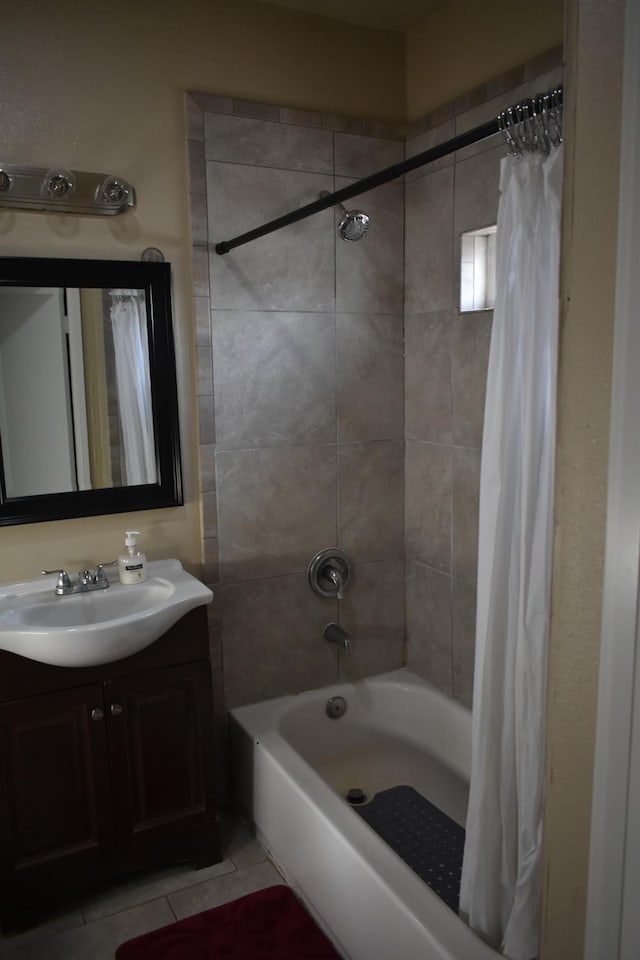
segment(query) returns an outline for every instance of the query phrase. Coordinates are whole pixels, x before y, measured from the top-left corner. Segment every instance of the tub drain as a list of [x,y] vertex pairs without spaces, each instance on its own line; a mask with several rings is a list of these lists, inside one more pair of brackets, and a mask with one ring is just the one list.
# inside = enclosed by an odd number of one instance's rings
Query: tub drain
[[341,718],[345,713],[347,709],[347,702],[342,696],[334,696],[328,700],[325,706],[325,711],[328,717],[335,719]]
[[356,787],[348,790],[346,797],[348,803],[355,805],[359,805],[365,803],[367,798],[365,794],[362,789]]

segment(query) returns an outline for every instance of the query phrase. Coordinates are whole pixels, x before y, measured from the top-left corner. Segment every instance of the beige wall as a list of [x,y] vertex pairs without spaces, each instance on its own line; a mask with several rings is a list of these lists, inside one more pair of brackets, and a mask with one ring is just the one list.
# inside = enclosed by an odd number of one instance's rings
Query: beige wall
[[27,0],[4,18],[0,35],[0,71],[3,93],[2,160],[13,163],[66,166],[82,170],[116,172],[131,180],[139,194],[136,212],[111,220],[0,211],[0,255],[95,257],[137,259],[145,246],[159,246],[173,266],[174,303],[186,501],[184,508],[43,524],[4,527],[0,532],[0,581],[34,575],[43,567],[75,566],[116,556],[125,527],[134,525],[145,532],[143,540],[150,558],[176,554],[193,568],[201,557],[200,522],[196,488],[196,442],[189,228],[183,91],[194,89],[378,119],[402,120],[404,109],[404,41],[400,34],[363,29],[242,0],[188,0],[175,4],[136,0],[111,0],[108,5],[62,0],[54,6]]
[[408,31],[407,46],[407,114],[409,120],[414,120],[427,112],[464,94],[481,84],[560,44],[563,36],[563,0],[538,0],[534,5],[528,0],[494,0],[490,3],[480,3],[476,0],[453,0],[440,6],[420,25]]
[[547,774],[545,826],[545,876],[541,960],[578,960],[583,954],[590,824],[605,529],[616,250],[622,50],[622,0],[569,0],[567,8],[566,134],[567,148],[563,205],[562,304],[559,377],[552,619],[549,658]]

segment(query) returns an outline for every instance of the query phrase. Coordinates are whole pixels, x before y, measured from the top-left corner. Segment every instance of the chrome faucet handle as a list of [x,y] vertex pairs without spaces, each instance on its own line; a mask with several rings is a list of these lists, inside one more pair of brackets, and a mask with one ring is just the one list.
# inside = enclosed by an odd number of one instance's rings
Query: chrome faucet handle
[[339,601],[343,599],[343,579],[338,570],[334,567],[327,564],[326,567],[326,577],[335,587],[336,597]]
[[52,570],[41,570],[42,575],[50,575],[57,574],[58,576],[55,589],[56,594],[61,594],[69,591],[70,587],[70,580],[69,575],[65,569],[56,569]]
[[102,562],[97,564],[93,578],[95,582],[101,582],[107,580],[104,570],[105,567],[116,566],[118,563],[118,559],[113,561]]

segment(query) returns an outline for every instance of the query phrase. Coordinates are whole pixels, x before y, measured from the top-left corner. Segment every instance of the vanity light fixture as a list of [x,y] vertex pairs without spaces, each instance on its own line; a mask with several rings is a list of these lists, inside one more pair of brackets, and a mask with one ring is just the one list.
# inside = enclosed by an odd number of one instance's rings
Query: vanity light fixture
[[27,210],[46,211],[87,215],[118,215],[136,207],[135,191],[132,185],[122,178],[111,174],[85,172],[69,170],[22,166],[0,163],[0,207]]

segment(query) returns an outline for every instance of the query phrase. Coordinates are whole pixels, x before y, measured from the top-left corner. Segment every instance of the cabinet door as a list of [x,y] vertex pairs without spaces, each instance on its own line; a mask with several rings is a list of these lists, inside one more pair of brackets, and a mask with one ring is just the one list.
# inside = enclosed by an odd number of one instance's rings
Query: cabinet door
[[202,863],[216,860],[215,841],[217,831],[212,772],[213,764],[212,706],[209,661],[199,661],[125,677],[104,683],[112,767],[114,808],[118,845],[130,865],[176,857],[193,859]]
[[96,877],[95,871],[103,852],[113,841],[113,830],[105,717],[101,684],[0,704],[0,835],[1,839],[3,906],[24,901],[24,894],[46,895],[47,891],[79,888]]

